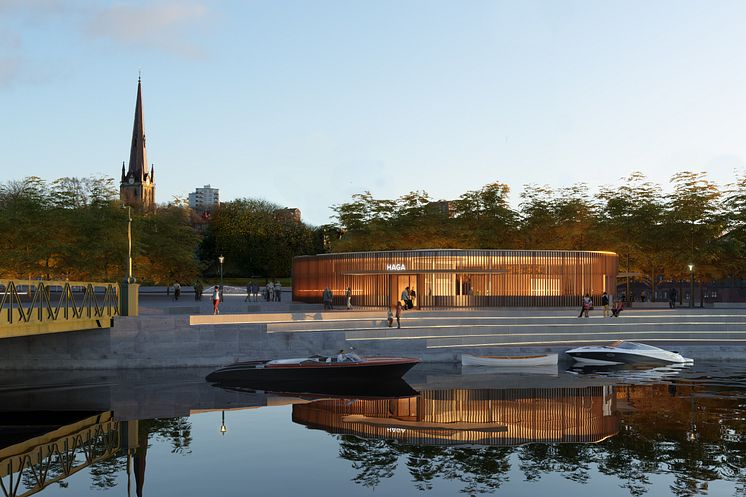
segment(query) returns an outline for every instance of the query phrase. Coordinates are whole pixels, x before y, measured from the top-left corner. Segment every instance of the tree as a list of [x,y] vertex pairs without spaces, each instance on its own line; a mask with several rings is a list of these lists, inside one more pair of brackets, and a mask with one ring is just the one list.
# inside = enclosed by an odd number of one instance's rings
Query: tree
[[214,211],[210,220],[206,236],[200,248],[200,256],[205,267],[217,270],[217,256],[225,255],[225,273],[244,276],[257,275],[268,277],[282,277],[290,275],[293,256],[323,252],[323,239],[316,229],[282,215],[278,206],[267,201],[255,199],[240,199],[222,204]]

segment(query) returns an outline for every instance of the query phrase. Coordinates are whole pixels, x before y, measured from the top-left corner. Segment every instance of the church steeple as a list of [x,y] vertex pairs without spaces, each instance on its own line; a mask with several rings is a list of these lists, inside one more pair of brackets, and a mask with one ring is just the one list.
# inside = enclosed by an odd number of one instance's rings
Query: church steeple
[[142,102],[141,87],[141,78],[138,76],[138,81],[136,105],[134,118],[132,138],[129,165],[129,172],[136,180],[142,182],[147,172],[147,161]]
[[129,205],[140,206],[148,211],[155,207],[155,188],[153,178],[153,170],[148,170],[142,99],[141,78],[138,76],[137,94],[131,143],[129,164],[126,174],[123,162],[122,173],[122,178],[120,186],[120,197],[123,202]]

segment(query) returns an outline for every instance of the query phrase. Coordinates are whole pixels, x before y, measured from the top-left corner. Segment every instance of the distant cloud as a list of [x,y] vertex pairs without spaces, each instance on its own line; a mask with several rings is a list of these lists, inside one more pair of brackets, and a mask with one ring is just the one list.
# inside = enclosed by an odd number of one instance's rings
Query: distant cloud
[[30,58],[25,47],[24,36],[32,36],[33,29],[46,29],[54,23],[55,28],[62,26],[75,35],[102,42],[108,41],[117,45],[135,49],[150,48],[187,58],[203,58],[206,54],[198,43],[204,36],[205,27],[210,28],[208,8],[201,2],[194,0],[166,0],[102,2],[93,2],[86,0],[0,0],[0,89],[20,82],[33,84],[49,79],[56,71],[51,69],[55,61]]
[[207,9],[203,4],[189,2],[159,2],[139,5],[122,3],[99,9],[93,12],[87,22],[86,33],[95,38],[107,39],[130,46],[149,46],[184,56],[197,58],[205,56],[203,50],[190,38],[195,24],[206,17]]

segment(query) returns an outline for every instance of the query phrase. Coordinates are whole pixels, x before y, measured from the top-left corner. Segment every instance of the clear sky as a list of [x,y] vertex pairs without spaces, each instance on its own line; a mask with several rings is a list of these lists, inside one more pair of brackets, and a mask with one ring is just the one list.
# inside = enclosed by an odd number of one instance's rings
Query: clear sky
[[450,199],[494,181],[508,182],[517,195],[528,182],[563,186],[582,181],[596,188],[639,170],[664,185],[677,170],[705,170],[722,185],[743,171],[746,158],[746,1],[469,1],[345,0],[185,1],[0,0],[0,182],[35,174],[45,178],[102,174],[118,177],[123,160],[128,160],[138,72],[141,68],[149,161],[156,165],[157,201],[166,201],[208,183],[220,189],[221,198],[258,197],[302,210],[304,220],[313,224],[328,223],[332,206],[365,189],[382,198],[393,198],[412,190],[425,190],[437,199]]

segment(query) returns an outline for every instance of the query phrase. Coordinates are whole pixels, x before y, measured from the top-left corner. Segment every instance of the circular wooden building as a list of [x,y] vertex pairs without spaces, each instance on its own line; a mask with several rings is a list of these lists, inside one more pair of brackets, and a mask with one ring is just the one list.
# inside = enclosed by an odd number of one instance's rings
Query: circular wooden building
[[353,306],[384,307],[395,305],[405,287],[415,291],[414,303],[417,308],[568,306],[580,305],[583,295],[589,294],[598,302],[603,291],[612,292],[616,285],[618,255],[612,252],[543,250],[501,250],[425,249],[421,250],[336,253],[296,257],[293,261],[293,299],[300,302],[321,303],[323,290],[328,287],[333,293],[335,306],[344,304],[346,288],[351,288]]

